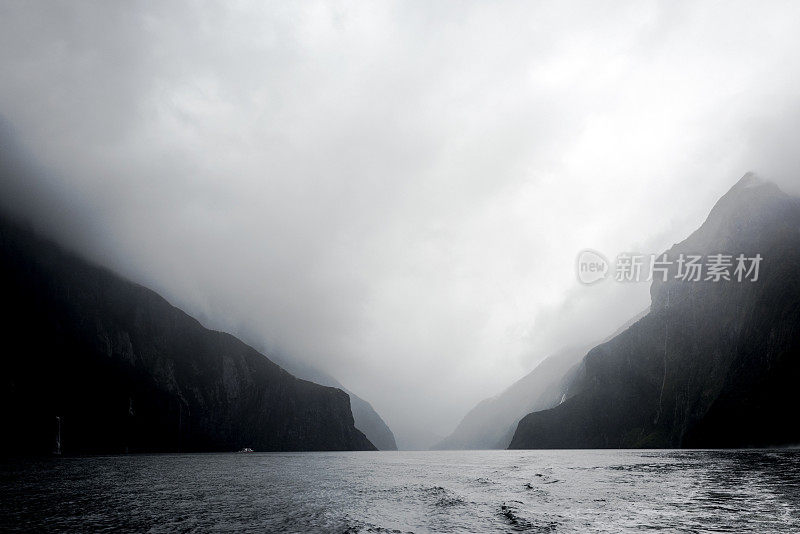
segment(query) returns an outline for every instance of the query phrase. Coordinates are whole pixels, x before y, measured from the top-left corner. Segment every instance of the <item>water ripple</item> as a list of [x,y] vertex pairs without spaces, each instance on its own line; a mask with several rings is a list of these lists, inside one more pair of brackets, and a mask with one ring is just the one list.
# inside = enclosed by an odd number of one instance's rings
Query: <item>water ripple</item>
[[380,533],[469,532],[639,532],[650,530],[697,532],[800,532],[800,450],[770,450],[758,451],[506,451],[226,454],[127,456],[4,461],[0,466],[0,529],[4,532],[54,531],[221,532]]

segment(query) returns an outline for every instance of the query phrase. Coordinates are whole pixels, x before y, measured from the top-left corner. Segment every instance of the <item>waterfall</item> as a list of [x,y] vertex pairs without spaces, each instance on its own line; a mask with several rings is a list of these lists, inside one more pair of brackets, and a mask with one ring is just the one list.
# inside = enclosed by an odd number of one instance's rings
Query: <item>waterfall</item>
[[55,455],[62,455],[61,432],[61,417],[56,415],[56,424],[55,447],[53,451]]

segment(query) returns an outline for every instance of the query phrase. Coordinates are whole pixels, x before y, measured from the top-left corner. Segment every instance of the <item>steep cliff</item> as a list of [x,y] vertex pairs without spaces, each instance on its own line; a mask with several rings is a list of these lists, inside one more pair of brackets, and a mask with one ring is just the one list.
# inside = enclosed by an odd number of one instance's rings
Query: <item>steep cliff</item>
[[[462,420],[452,434],[436,445],[434,449],[504,449],[509,446],[519,421],[529,413],[551,408],[566,400],[571,384],[583,374],[582,358],[591,346],[566,347],[541,361],[532,371],[517,381],[497,396],[482,401],[471,410]],[[625,323],[606,339],[610,339],[625,330],[647,313],[646,309]]]
[[285,355],[272,355],[273,360],[295,376],[320,384],[340,389],[348,393],[350,397],[351,407],[354,419],[355,427],[362,432],[378,450],[397,450],[397,446],[393,432],[369,402],[362,398],[343,386],[336,378],[318,368],[303,364]]
[[543,410],[558,405],[566,391],[576,370],[576,366],[586,351],[585,347],[577,348],[573,347],[561,351],[543,360],[532,371],[495,397],[483,400],[467,413],[452,434],[436,445],[434,449],[503,449],[508,446],[518,421],[529,412]]
[[54,446],[57,416],[60,420],[62,449],[66,453],[89,453],[135,451],[224,451],[249,447],[258,450],[371,450],[375,448],[355,426],[347,393],[296,378],[252,348],[228,334],[210,330],[150,290],[91,264],[3,218],[0,222],[0,275],[7,314],[0,327],[4,346],[0,384],[0,414],[4,430],[0,448],[3,453],[49,453]]
[[678,278],[678,264],[670,265],[666,283],[656,278],[651,287],[651,312],[615,338],[594,348],[585,356],[582,374],[571,387],[566,401],[555,408],[529,414],[520,421],[509,448],[694,447],[731,447],[776,445],[800,443],[800,427],[793,424],[800,402],[794,390],[800,378],[800,201],[783,193],[775,185],[748,174],[719,200],[702,226],[684,241],[667,250],[667,259],[674,260],[680,256],[726,254],[735,256],[762,257],[758,281],[716,280],[686,281]]

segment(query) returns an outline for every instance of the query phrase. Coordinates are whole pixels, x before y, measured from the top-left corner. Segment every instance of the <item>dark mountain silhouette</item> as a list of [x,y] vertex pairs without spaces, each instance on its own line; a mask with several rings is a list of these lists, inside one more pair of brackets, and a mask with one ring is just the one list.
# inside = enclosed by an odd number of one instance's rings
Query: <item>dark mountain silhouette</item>
[[375,410],[370,403],[343,386],[338,380],[329,374],[317,368],[304,364],[284,355],[271,354],[272,359],[295,376],[319,384],[337,388],[347,392],[350,397],[351,407],[354,419],[355,427],[362,432],[378,450],[397,450],[397,446],[393,432],[381,417]]
[[689,237],[666,252],[673,262],[681,254],[763,256],[758,281],[686,281],[675,279],[678,265],[671,265],[666,283],[656,276],[651,288],[651,311],[621,334],[591,350],[584,359],[582,371],[571,387],[565,402],[554,408],[529,414],[520,421],[509,448],[698,447],[738,447],[779,445],[800,443],[800,427],[794,423],[800,400],[794,389],[800,378],[800,201],[783,193],[778,187],[749,173],[719,200],[702,226]]
[[[495,397],[483,400],[470,411],[459,424],[452,434],[436,445],[434,449],[506,449],[510,443],[519,421],[529,413],[555,407],[566,399],[571,385],[583,370],[582,360],[590,346],[565,348],[544,359],[529,373]],[[607,339],[613,337],[627,328],[646,313],[646,310],[628,321]]]
[[0,416],[5,434],[0,449],[4,454],[49,453],[54,446],[57,416],[60,420],[63,453],[96,453],[134,451],[226,451],[248,447],[259,450],[375,450],[367,438],[355,428],[348,395],[343,391],[296,378],[246,344],[228,334],[207,329],[154,292],[89,263],[7,219],[0,219],[0,272],[7,313],[1,325],[5,349],[0,376]]
[[497,396],[482,400],[463,418],[452,434],[437,444],[433,449],[503,449],[509,445],[514,431],[519,420],[528,413],[553,407],[559,403],[569,384],[572,374],[565,380],[565,375],[578,364],[586,351],[586,347],[565,349],[543,360],[528,374],[513,384]]

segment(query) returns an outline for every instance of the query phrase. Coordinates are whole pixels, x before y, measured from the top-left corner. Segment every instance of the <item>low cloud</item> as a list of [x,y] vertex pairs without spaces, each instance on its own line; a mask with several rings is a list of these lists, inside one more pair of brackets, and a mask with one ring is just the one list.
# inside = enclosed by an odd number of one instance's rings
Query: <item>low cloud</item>
[[[473,403],[502,389],[560,346],[604,337],[648,304],[647,285],[581,287],[574,274],[575,256],[588,247],[612,257],[622,251],[658,252],[683,238],[702,222],[715,200],[750,169],[797,192],[800,40],[795,27],[798,4],[734,4],[637,2],[602,5],[591,2],[468,4],[313,2],[221,5],[190,4],[6,3],[0,9],[0,108],[5,124],[3,203],[85,255],[155,289],[211,327],[244,334],[256,345],[281,351],[325,369],[374,404],[390,425],[411,436],[446,434]],[[10,173],[12,155],[23,160]]]

